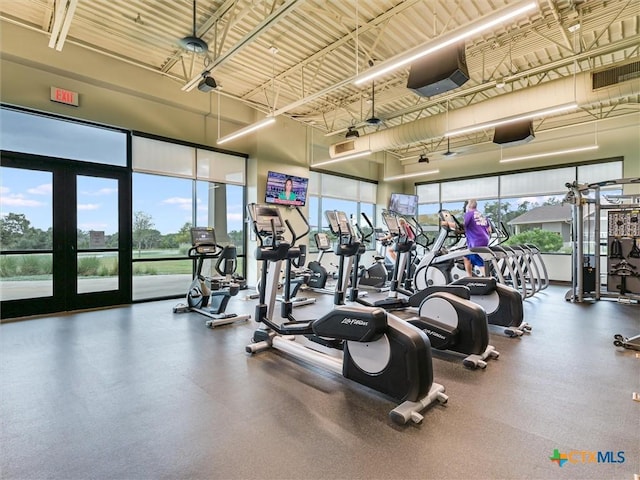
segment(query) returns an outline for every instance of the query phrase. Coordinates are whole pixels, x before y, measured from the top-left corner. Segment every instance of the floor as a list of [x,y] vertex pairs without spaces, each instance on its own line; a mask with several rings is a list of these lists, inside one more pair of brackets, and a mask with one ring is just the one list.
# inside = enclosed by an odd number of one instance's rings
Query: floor
[[[640,388],[640,353],[613,347],[613,334],[640,334],[640,306],[604,301],[594,304],[573,304],[564,301],[565,287],[554,285],[525,302],[525,319],[534,326],[531,335],[511,339],[492,326],[490,343],[501,353],[485,370],[465,370],[458,355],[434,353],[434,380],[444,385],[450,401],[427,410],[422,424],[394,425],[387,416],[395,403],[377,393],[271,350],[251,356],[244,351],[256,325],[253,321],[210,329],[204,326],[205,318],[195,313],[172,314],[173,300],[7,323],[0,326],[1,366],[1,479],[507,479],[633,479],[640,471],[640,403],[631,398]],[[331,296],[318,294],[317,304],[295,310],[298,317],[308,318],[331,307]],[[244,300],[242,291],[231,303],[230,311],[253,313],[254,300]],[[561,467],[550,459],[555,450],[571,459]]]

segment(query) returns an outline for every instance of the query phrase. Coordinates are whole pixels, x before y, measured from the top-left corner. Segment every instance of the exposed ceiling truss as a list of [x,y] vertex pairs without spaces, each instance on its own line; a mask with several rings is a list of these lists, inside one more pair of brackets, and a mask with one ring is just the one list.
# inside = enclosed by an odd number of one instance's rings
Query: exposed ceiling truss
[[[377,79],[374,85],[354,86],[353,79],[372,64],[380,63],[515,2],[506,0],[197,0],[194,33],[208,43],[208,52],[194,53],[179,46],[178,40],[192,32],[193,0],[25,0],[0,2],[0,19],[50,34],[63,10],[71,10],[62,44],[70,42],[176,80],[176,89],[191,90],[204,71],[210,71],[226,96],[233,97],[261,111],[284,115],[306,124],[339,141],[350,126],[357,128],[363,135],[465,107],[510,92],[640,58],[640,5],[637,0],[538,0],[538,8],[531,13],[466,41],[466,58],[471,79],[460,88],[434,97],[421,97],[406,88],[407,67]],[[560,117],[536,122],[536,129],[554,128],[637,112],[638,96],[632,96],[610,104],[604,103]],[[389,153],[399,157],[441,150],[447,139],[439,138],[391,149]],[[488,141],[491,131],[451,139],[458,148]],[[372,90],[375,94],[375,113],[383,122],[374,126],[364,121],[372,115]],[[195,89],[190,95],[204,95]]]

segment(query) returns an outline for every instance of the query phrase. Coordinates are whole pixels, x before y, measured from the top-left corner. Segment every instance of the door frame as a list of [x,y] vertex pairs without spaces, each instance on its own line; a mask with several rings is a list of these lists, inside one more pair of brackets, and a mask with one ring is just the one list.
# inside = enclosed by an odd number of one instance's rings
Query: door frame
[[[128,304],[132,303],[131,228],[132,223],[131,204],[131,171],[126,167],[104,165],[37,155],[2,151],[0,164],[5,167],[53,172],[53,193],[52,198],[53,208],[53,249],[44,253],[53,253],[53,296],[1,301],[1,313],[2,319]],[[77,294],[77,203],[76,176],[92,176],[118,180],[118,290],[95,292]]]

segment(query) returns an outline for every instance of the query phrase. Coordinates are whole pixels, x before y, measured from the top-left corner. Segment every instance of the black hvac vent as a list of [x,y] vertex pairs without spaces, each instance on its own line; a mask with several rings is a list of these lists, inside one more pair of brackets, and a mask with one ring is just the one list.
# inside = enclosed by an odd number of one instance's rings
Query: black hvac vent
[[425,97],[430,97],[458,88],[470,79],[466,61],[464,41],[438,51],[412,63],[407,83],[407,87],[419,95]]
[[629,80],[640,77],[640,61],[633,62],[598,72],[592,73],[592,88],[595,90],[609,86]]

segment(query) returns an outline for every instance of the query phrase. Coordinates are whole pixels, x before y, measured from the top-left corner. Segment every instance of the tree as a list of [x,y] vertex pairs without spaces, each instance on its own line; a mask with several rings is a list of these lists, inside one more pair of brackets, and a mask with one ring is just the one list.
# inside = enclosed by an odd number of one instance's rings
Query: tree
[[116,232],[114,234],[105,236],[105,246],[108,248],[117,248],[119,244],[119,234],[120,233]]
[[501,202],[496,201],[492,202],[487,202],[484,207],[484,215],[491,218],[497,222],[501,220],[504,216],[510,212],[511,205],[507,202]]
[[561,237],[558,233],[535,228],[536,229],[528,230],[512,237],[505,243],[508,245],[530,243],[535,245],[539,248],[541,252],[558,252],[563,246],[563,241]]
[[52,243],[53,233],[50,227],[46,232],[40,229],[32,227],[30,222],[24,214],[9,213],[0,219],[0,241],[3,249],[23,250],[52,249]]
[[144,232],[143,248],[148,249],[155,248],[159,246],[161,242],[162,236],[161,232],[155,229],[149,229]]
[[190,222],[186,222],[175,236],[175,240],[178,246],[183,243],[190,244],[191,242],[191,235],[190,233],[192,225]]
[[77,248],[89,248],[90,246],[90,236],[89,232],[81,230],[82,229],[77,229]]
[[0,241],[5,249],[17,246],[17,245],[20,240],[31,228],[30,222],[24,214],[9,213],[0,219]]
[[145,244],[147,239],[150,235],[150,233],[154,226],[151,215],[141,211],[134,212],[133,233],[133,243],[137,245],[138,253],[138,257],[141,254],[141,250]]
[[228,233],[229,239],[230,244],[235,245],[238,249],[242,249],[244,245],[243,244],[243,232],[234,230]]

